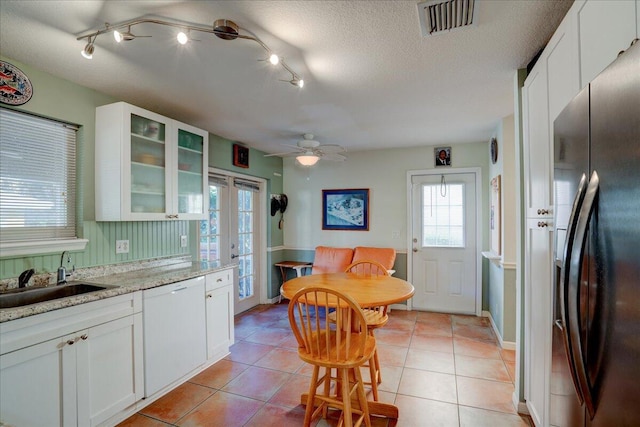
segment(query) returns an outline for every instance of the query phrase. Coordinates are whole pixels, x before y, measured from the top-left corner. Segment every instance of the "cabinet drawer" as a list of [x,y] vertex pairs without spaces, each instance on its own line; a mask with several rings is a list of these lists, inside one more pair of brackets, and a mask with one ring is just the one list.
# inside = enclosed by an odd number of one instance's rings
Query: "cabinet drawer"
[[216,272],[206,275],[206,290],[208,291],[216,289],[232,284],[232,277],[233,269],[228,269]]
[[66,308],[6,322],[0,324],[0,349],[3,354],[41,342],[75,332],[76,331],[130,315],[141,311],[142,307],[141,292],[134,292]]

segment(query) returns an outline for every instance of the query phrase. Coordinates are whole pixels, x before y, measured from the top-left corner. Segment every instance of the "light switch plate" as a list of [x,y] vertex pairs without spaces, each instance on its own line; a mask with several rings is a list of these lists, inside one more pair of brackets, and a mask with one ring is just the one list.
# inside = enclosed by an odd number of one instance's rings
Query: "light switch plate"
[[186,248],[188,243],[187,239],[187,235],[181,235],[180,238],[180,242],[181,248]]
[[129,240],[117,240],[116,243],[116,254],[120,254],[129,253]]

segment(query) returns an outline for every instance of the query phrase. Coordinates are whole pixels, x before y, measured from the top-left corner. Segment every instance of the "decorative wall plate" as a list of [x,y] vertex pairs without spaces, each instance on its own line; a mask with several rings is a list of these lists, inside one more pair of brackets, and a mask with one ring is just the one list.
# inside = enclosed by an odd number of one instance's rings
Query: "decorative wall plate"
[[14,105],[21,105],[27,102],[31,99],[33,93],[33,89],[30,81],[26,75],[18,68],[11,64],[5,61],[0,61],[0,102],[5,104]]
[[497,161],[498,157],[498,146],[496,138],[491,138],[490,145],[490,151],[491,161],[494,165]]

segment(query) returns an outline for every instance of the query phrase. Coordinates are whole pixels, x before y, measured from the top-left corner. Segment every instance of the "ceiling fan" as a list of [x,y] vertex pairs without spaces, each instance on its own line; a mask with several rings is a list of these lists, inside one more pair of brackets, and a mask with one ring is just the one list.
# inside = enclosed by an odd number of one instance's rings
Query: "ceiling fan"
[[287,152],[270,154],[265,155],[265,157],[277,156],[288,157],[296,157],[296,159],[302,166],[313,166],[321,159],[335,161],[343,161],[347,158],[342,153],[347,152],[344,147],[337,145],[322,145],[317,141],[313,139],[315,135],[307,133],[303,135],[304,139],[297,142],[297,146],[282,144],[295,150]]

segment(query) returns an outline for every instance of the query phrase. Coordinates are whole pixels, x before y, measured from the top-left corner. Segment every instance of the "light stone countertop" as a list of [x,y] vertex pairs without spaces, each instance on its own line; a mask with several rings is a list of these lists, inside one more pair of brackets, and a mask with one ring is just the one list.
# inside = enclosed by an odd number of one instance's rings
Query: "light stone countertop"
[[[124,294],[156,287],[181,281],[237,266],[237,264],[222,264],[218,262],[192,262],[188,260],[177,260],[173,262],[157,263],[153,266],[146,266],[142,264],[137,264],[129,268],[120,266],[97,267],[78,272],[69,283],[88,283],[115,286],[102,290],[14,308],[0,309],[0,323],[43,313],[50,311]],[[119,272],[113,271],[126,270]]]

